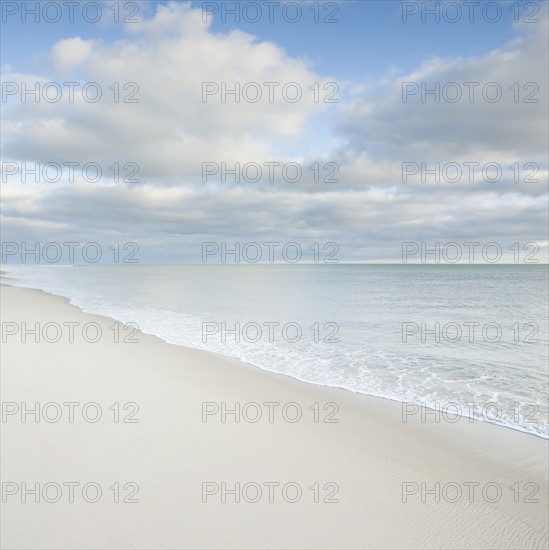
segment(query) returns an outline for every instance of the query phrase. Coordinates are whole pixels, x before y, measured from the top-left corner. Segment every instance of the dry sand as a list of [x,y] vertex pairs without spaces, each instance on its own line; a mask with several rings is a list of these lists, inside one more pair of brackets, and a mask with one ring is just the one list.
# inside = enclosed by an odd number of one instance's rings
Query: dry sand
[[[114,342],[113,319],[84,313],[64,299],[38,291],[2,286],[2,403],[2,548],[78,549],[235,548],[447,549],[542,548],[548,547],[547,440],[482,422],[419,422],[418,416],[403,424],[400,404],[303,383],[267,372],[223,356],[167,344],[156,337],[137,333],[138,343]],[[36,324],[75,322],[74,342],[70,343],[68,328],[57,343],[36,342],[31,334],[23,344],[20,332],[11,336],[4,334],[25,322],[30,329]],[[234,404],[260,403],[264,415],[256,423],[228,415],[224,424],[217,413],[203,422],[203,402],[234,409]],[[311,405],[319,403],[321,421],[333,408],[322,408],[329,401],[338,404],[337,423],[315,422]],[[98,323],[103,333],[97,344],[84,341],[81,328],[87,323]],[[101,406],[102,418],[94,423],[83,418],[83,405],[93,401]],[[33,408],[36,401],[51,420],[62,410],[58,422],[47,422],[43,415],[21,417],[21,408]],[[37,483],[51,503],[28,494],[22,503],[23,481],[28,492]],[[116,483],[120,483],[119,499],[128,498],[138,486],[135,503],[115,502]],[[135,409],[122,407],[132,401],[140,406],[131,423],[121,421]],[[281,407],[291,401],[302,407],[302,420],[291,423],[297,406]],[[421,498],[422,488],[435,489],[440,482],[440,503],[430,493]],[[88,483],[85,496],[92,501],[99,485],[103,497],[96,503],[85,501],[81,488]],[[418,491],[403,502],[403,483]],[[267,402],[274,402],[274,421],[269,423]],[[70,422],[68,402],[76,402],[74,422]],[[113,403],[119,403],[120,422],[114,422]],[[466,483],[479,483],[470,500]],[[90,405],[85,410],[90,421],[98,406]],[[230,490],[240,483],[240,503]],[[249,419],[254,419],[255,405],[245,408]],[[452,482],[465,492],[453,503],[456,487]],[[291,502],[299,486],[303,494],[297,502]],[[76,483],[71,503],[68,482]],[[50,325],[48,338],[55,338],[55,325]],[[122,338],[130,334],[117,324]],[[498,486],[502,497],[493,501]],[[317,487],[320,502],[314,502]],[[213,494],[203,495],[206,486]]]

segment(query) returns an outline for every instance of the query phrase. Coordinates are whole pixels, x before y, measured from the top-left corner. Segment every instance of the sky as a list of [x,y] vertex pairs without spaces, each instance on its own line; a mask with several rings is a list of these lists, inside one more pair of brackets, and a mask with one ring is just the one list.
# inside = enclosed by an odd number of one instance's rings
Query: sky
[[[4,243],[97,242],[106,249],[114,242],[137,242],[141,263],[201,263],[204,243],[299,243],[305,250],[315,243],[336,243],[340,262],[401,262],[403,242],[445,247],[449,243],[497,243],[505,253],[501,261],[514,261],[516,244],[536,250],[535,258],[547,262],[548,240],[547,149],[548,19],[546,2],[414,2],[402,1],[136,2],[74,2],[72,14],[64,2],[2,2],[1,72],[2,82],[2,236]],[[241,96],[220,93],[240,87]],[[20,255],[14,254],[1,260],[20,261]]]

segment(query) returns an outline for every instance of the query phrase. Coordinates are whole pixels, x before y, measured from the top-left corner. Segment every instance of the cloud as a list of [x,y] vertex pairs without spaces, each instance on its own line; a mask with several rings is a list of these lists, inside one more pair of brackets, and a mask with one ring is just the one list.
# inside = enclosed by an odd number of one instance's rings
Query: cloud
[[[18,134],[6,144],[5,154],[14,158],[35,158],[43,162],[75,160],[85,155],[96,162],[112,163],[112,159],[139,160],[144,175],[150,178],[177,177],[200,173],[200,159],[209,159],[242,157],[272,159],[269,143],[273,138],[294,138],[302,135],[311,117],[325,109],[323,103],[315,103],[310,86],[324,80],[310,69],[305,61],[288,57],[280,47],[272,43],[259,41],[252,36],[238,31],[216,36],[202,20],[200,11],[182,2],[158,6],[155,18],[129,27],[131,35],[128,39],[111,43],[74,38],[60,41],[53,46],[51,56],[56,70],[62,71],[60,82],[79,80],[98,83],[102,96],[96,104],[87,100],[78,86],[72,103],[65,87],[61,102],[13,105],[6,112],[6,120],[25,120]],[[297,103],[279,100],[269,103],[269,88],[264,82],[275,83],[271,88],[278,98],[287,84],[293,82],[305,93],[303,99]],[[263,97],[257,104],[241,100],[237,104],[230,94],[222,103],[221,89],[243,88],[249,83],[249,98],[259,89]],[[203,86],[208,82],[220,92],[203,98]],[[92,101],[96,94],[95,86],[88,91]],[[72,74],[73,68],[84,77],[79,79]],[[42,76],[38,80],[55,80]]]
[[[52,66],[39,76],[7,72],[3,78],[21,84],[74,81],[98,83],[104,96],[96,103],[85,101],[79,87],[72,103],[65,93],[59,102],[19,102],[11,98],[3,108],[4,159],[9,162],[46,163],[97,162],[108,176],[96,184],[85,180],[79,170],[71,183],[65,171],[58,182],[21,183],[19,174],[8,176],[4,166],[2,230],[8,239],[37,241],[74,239],[83,241],[124,239],[139,242],[149,259],[160,261],[199,261],[201,241],[259,241],[338,242],[342,259],[398,260],[403,240],[454,241],[546,242],[547,212],[547,110],[546,17],[541,25],[517,27],[519,38],[483,56],[451,59],[429,58],[408,74],[391,74],[377,83],[351,82],[352,95],[335,106],[315,101],[310,88],[316,81],[321,88],[335,77],[316,73],[306,60],[289,56],[282,47],[239,31],[216,33],[202,19],[202,11],[184,3],[157,4],[155,15],[129,28],[124,40],[68,38],[55,43],[48,54]],[[498,82],[507,95],[503,102],[422,103],[416,95],[402,103],[402,82]],[[298,162],[305,171],[302,180],[295,183],[284,181],[278,172],[274,182],[202,181],[202,162],[225,162],[230,166],[239,163]],[[415,175],[402,182],[402,162],[433,163],[497,162],[506,170],[500,181],[438,182]],[[286,101],[221,102],[218,94],[202,101],[203,82],[226,83],[229,88],[251,82],[298,82],[305,95],[297,104]],[[539,82],[538,103],[514,103],[509,87],[514,83]],[[139,165],[138,183],[114,182],[110,167],[132,162]],[[517,162],[523,176],[527,161],[539,164],[538,183],[515,182],[509,166]],[[336,182],[315,181],[311,164],[337,163]],[[331,139],[316,148],[319,134]],[[123,103],[123,97],[138,97],[138,103]]]
[[58,72],[62,72],[72,70],[82,64],[85,63],[92,50],[93,42],[84,40],[78,37],[65,39],[58,42],[53,46],[51,54],[53,64]]
[[[548,112],[547,82],[548,78],[547,13],[537,25],[517,25],[517,31],[522,33],[519,38],[480,57],[450,59],[434,58],[424,61],[414,72],[391,79],[366,96],[355,98],[350,104],[342,106],[338,128],[357,149],[373,151],[379,155],[401,159],[459,159],[467,156],[473,160],[480,155],[486,157],[508,155],[524,157],[534,161],[536,157],[544,157],[549,146],[546,123]],[[421,90],[436,90],[438,85],[439,95],[427,94],[422,97]],[[502,95],[500,101],[490,102],[500,91]]]

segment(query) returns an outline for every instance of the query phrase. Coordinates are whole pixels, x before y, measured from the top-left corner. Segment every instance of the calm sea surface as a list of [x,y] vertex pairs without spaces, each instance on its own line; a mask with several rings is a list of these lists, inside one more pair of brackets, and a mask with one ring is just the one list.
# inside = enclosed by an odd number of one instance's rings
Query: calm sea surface
[[127,323],[135,323],[142,331],[159,336],[167,342],[224,353],[273,372],[282,373],[307,382],[344,388],[353,391],[405,402],[412,401],[453,413],[459,410],[464,414],[542,436],[549,437],[547,418],[548,346],[548,266],[506,265],[315,265],[277,265],[35,266],[7,266],[11,284],[38,288],[67,297],[87,312],[104,314]]

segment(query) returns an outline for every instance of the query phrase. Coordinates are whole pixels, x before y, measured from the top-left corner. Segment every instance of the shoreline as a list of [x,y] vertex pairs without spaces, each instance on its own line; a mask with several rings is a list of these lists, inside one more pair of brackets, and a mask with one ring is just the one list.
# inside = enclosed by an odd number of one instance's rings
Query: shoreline
[[[135,507],[118,508],[108,505],[90,512],[89,506],[58,503],[53,511],[13,499],[3,506],[3,541],[10,548],[265,548],[544,548],[547,544],[547,439],[487,422],[430,423],[402,422],[400,405],[396,401],[302,381],[287,375],[274,373],[216,352],[170,344],[156,336],[138,332],[139,344],[112,343],[110,327],[123,325],[112,318],[82,311],[66,298],[43,291],[1,284],[3,322],[57,322],[98,323],[106,336],[95,344],[83,342],[22,343],[13,338],[3,345],[2,393],[4,402],[137,402],[142,415],[138,424],[19,422],[12,417],[2,425],[2,453],[3,479],[56,479],[61,471],[74,478],[97,476],[94,461],[107,458],[107,470],[119,473],[130,470],[139,481],[143,498]],[[202,503],[201,483],[295,480],[304,489],[313,483],[337,483],[340,503],[221,502],[218,497]],[[436,483],[498,483],[503,489],[514,484],[537,483],[539,503],[514,502],[509,490],[500,501],[422,502],[416,493],[403,503],[403,483],[432,486]],[[304,417],[295,424],[276,415],[272,424],[263,416],[259,422],[221,422],[216,413],[203,422],[204,402],[218,404],[279,402],[299,404]],[[308,411],[314,403],[337,403],[337,423],[313,422],[310,414],[328,415],[323,409]],[[78,523],[68,529],[61,517],[67,513]],[[131,533],[112,524],[112,513]],[[179,525],[175,517],[191,517],[189,524]],[[442,529],[445,522],[455,522],[456,528]],[[111,456],[110,446],[120,454]],[[207,527],[213,520],[217,530]]]
[[[158,339],[167,345],[179,347],[189,350],[195,350],[207,353],[233,361],[240,365],[244,365],[277,376],[281,376],[298,383],[312,385],[321,388],[330,388],[346,392],[359,398],[364,397],[368,399],[378,399],[397,404],[401,407],[406,403],[410,403],[386,396],[369,394],[363,393],[346,387],[320,383],[303,379],[288,373],[283,373],[268,369],[254,363],[248,362],[228,353],[224,353],[188,345],[177,344],[170,342],[159,335],[139,330],[139,334],[144,334]],[[7,286],[40,292],[64,300],[68,304],[80,310],[83,314],[105,318],[117,323],[124,324],[124,322],[109,315],[87,311],[80,306],[72,302],[71,298],[39,288],[21,287],[15,285],[11,285],[2,281],[9,272],[1,272],[0,286]],[[546,436],[537,432],[529,431],[520,427],[514,427],[510,425],[492,422],[470,415],[464,414],[460,416],[460,421],[466,419],[475,422],[479,422],[537,437],[545,441],[549,441],[549,434]],[[437,410],[422,401],[421,405],[430,410]]]
[[[380,399],[398,404],[402,409],[402,405],[412,402],[403,401],[389,397],[364,393],[349,388],[305,380],[291,374],[271,370],[256,364],[245,361],[234,355],[198,347],[173,343],[166,340],[161,336],[139,329],[139,333],[157,338],[169,346],[175,346],[190,350],[195,350],[213,354],[215,356],[235,361],[240,364],[272,374],[277,376],[281,376],[302,384],[309,384],[321,388],[330,388],[347,392],[352,395],[363,397],[370,399]],[[86,315],[96,316],[105,318],[117,323],[124,324],[124,322],[109,315],[87,311],[80,306],[72,302],[71,298],[39,288],[23,287],[8,284],[2,281],[9,272],[0,273],[5,276],[0,278],[0,286],[4,285],[16,288],[22,288],[39,292],[65,300],[67,304],[77,308]],[[537,437],[545,441],[549,441],[549,434],[546,436],[540,433],[524,429],[483,419],[470,415],[462,414],[459,421],[466,419],[471,422],[480,422],[501,428],[505,428],[514,431]],[[427,404],[421,401],[421,406],[434,411],[434,409]]]

